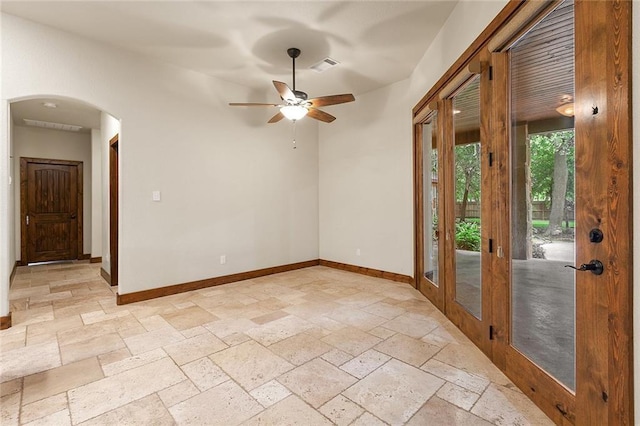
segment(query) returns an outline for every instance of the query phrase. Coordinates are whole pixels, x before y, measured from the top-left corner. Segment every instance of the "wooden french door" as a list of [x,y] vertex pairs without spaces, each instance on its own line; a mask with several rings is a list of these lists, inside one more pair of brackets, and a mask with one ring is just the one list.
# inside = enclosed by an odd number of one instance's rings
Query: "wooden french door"
[[24,264],[38,262],[77,259],[82,252],[82,162],[28,158],[21,158],[21,215],[22,219],[21,234],[21,260]]
[[[631,160],[630,87],[630,2],[621,1],[510,2],[480,43],[414,109],[416,216],[416,286],[477,344],[548,416],[558,424],[633,425],[632,346]],[[456,127],[456,118],[464,114],[456,103],[475,74],[480,74],[479,140],[477,149],[467,148],[480,157],[480,195],[465,198],[457,186],[463,175],[457,167],[456,151],[478,139]],[[460,298],[460,236],[465,229],[455,226],[463,222],[481,224],[480,266],[476,271],[478,296],[470,299]],[[430,145],[438,149],[438,224],[432,225],[436,213],[427,214],[427,175],[430,164],[424,155]],[[438,283],[431,280],[428,252],[433,246],[430,228],[437,229]],[[479,221],[467,207],[480,200]],[[434,133],[430,126],[435,116],[438,128]],[[460,213],[464,200],[468,211]],[[478,59],[481,66],[471,66]]]
[[470,339],[486,353],[490,353],[489,341],[491,310],[491,286],[487,284],[490,276],[490,254],[492,250],[490,212],[488,208],[491,204],[491,191],[487,190],[491,186],[489,123],[488,116],[482,113],[490,103],[490,91],[489,68],[481,66],[484,58],[480,55],[472,60],[472,64],[462,76],[463,83],[440,101],[445,118],[443,125],[443,158],[448,160],[444,163],[444,226],[445,240],[443,245],[445,256],[444,273],[446,277],[444,291],[444,308],[447,315]]
[[440,194],[444,189],[444,171],[441,166],[442,158],[442,140],[441,131],[444,120],[441,114],[437,114],[438,103],[434,102],[427,110],[426,117],[423,121],[414,126],[415,143],[414,148],[414,163],[416,192],[415,213],[416,251],[417,256],[415,266],[416,288],[425,295],[437,306],[442,310],[444,305],[444,286],[442,282],[445,277],[445,259],[442,255],[445,240],[444,221],[440,219],[445,217],[443,205]]
[[[498,114],[510,117],[507,135],[496,135],[496,152],[503,154],[501,165],[506,173],[497,174],[493,191],[499,206],[494,225],[506,242],[504,259],[494,259],[493,274],[506,284],[499,300],[505,308],[495,310],[493,319],[502,333],[493,343],[493,360],[557,423],[610,425],[631,424],[631,323],[630,174],[631,140],[629,128],[629,2],[567,0],[553,3],[534,18],[528,31],[494,53],[495,103]],[[550,210],[544,229],[536,228],[530,204],[547,190]],[[546,190],[538,183],[545,179],[551,180]]]
[[416,217],[421,218],[417,227],[417,251],[419,255],[416,264],[417,288],[445,312],[449,318],[469,336],[472,341],[487,353],[492,349],[489,343],[491,308],[491,286],[484,284],[490,277],[491,260],[489,256],[494,249],[491,237],[491,195],[491,157],[488,117],[480,112],[491,104],[490,67],[484,66],[487,54],[481,54],[439,95],[440,99],[429,106],[431,111],[423,122],[416,125],[416,166],[419,195],[416,205]]
[[[581,350],[576,355],[577,375],[576,405],[580,408],[576,413],[576,422],[613,425],[633,424],[632,326],[633,302],[631,283],[633,266],[632,257],[632,194],[631,65],[631,1],[578,1],[575,6],[576,28],[576,98],[582,101],[576,112],[577,172],[581,178],[578,188],[578,203],[584,207],[576,213],[584,226],[575,232],[578,246],[577,264],[587,263],[594,259],[600,259],[605,269],[602,275],[585,272],[577,273],[576,316],[577,329],[576,344]],[[601,242],[593,241],[591,229],[600,229],[605,237]]]
[[501,296],[498,300],[504,308],[495,310],[494,321],[500,334],[493,342],[494,360],[517,385],[557,423],[578,423],[576,398],[578,383],[583,383],[577,357],[591,348],[576,338],[580,330],[593,325],[594,318],[586,318],[581,324],[577,320],[577,313],[580,308],[579,294],[584,276],[570,268],[591,260],[581,260],[581,252],[587,248],[578,236],[586,226],[584,218],[588,206],[580,202],[599,173],[596,169],[590,177],[578,158],[594,155],[581,142],[576,107],[580,102],[575,58],[577,48],[575,7],[573,0],[566,0],[552,5],[535,18],[527,32],[493,54],[495,109],[510,119],[504,133],[496,136],[496,147],[503,173],[496,174],[496,184],[493,189],[499,207],[494,222],[495,228],[500,230],[499,244],[504,246],[504,258],[494,260],[494,272],[500,279]]

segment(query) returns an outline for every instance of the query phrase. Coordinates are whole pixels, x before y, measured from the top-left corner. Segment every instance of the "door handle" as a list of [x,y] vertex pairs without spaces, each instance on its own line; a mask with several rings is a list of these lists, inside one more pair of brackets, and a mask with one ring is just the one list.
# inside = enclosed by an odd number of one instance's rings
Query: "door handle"
[[70,217],[71,219],[75,219],[76,218],[76,214],[75,213],[71,213]]
[[590,262],[586,264],[582,264],[581,266],[577,268],[572,265],[565,265],[565,267],[571,268],[577,271],[591,271],[595,275],[601,275],[604,270],[604,266],[601,261],[595,259],[590,261]]

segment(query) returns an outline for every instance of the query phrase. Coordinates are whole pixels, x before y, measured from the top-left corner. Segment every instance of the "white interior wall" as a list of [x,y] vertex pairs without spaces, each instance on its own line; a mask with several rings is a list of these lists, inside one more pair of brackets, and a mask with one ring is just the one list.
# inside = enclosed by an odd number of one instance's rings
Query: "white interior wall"
[[[24,157],[76,161],[81,161],[83,165],[83,252],[78,254],[91,254],[92,206],[91,195],[92,181],[91,141],[91,134],[54,130],[34,127],[18,126],[13,125],[13,138],[14,151],[13,160],[13,182],[20,182],[20,159]],[[21,260],[21,238],[20,185],[14,185],[14,195],[16,202],[14,208],[15,251],[17,259]]]
[[[20,179],[14,179],[15,173],[15,151],[13,143],[13,140],[15,132],[10,115],[10,122],[8,123],[9,131],[9,190],[13,191],[9,197],[9,223],[15,223],[16,206],[20,204],[20,199],[15,197],[15,188],[20,186]],[[9,267],[13,270],[19,257],[20,251],[12,244],[15,240],[17,232],[15,228],[10,226],[9,236],[11,239],[11,248],[9,256]]]
[[102,245],[101,249],[102,253],[102,269],[109,273],[111,272],[110,251],[110,184],[109,180],[110,166],[110,142],[114,136],[119,135],[121,130],[119,120],[107,113],[101,112],[101,131],[99,145],[100,143],[101,161],[101,208],[102,230],[101,241]]
[[[15,199],[13,190],[15,185],[13,178],[13,147],[11,143],[13,134],[13,127],[11,124],[11,116],[10,107],[7,102],[0,102],[1,115],[3,127],[7,129],[7,132],[0,132],[0,254],[0,316],[4,316],[8,315],[10,307],[9,300],[9,277],[16,264],[16,254],[14,242],[15,235],[15,231],[13,227]],[[4,187],[8,190],[3,191]]]
[[[317,124],[303,119],[297,126],[297,150],[291,150],[291,125],[288,121],[268,126],[269,112],[229,108],[226,103],[249,98],[249,89],[194,72],[167,65],[8,15],[2,15],[2,100],[47,94],[79,99],[120,119],[120,175],[119,292],[123,294],[174,284],[318,258],[318,145]],[[150,197],[153,190],[161,190],[162,200],[154,203]],[[226,255],[226,265],[219,264],[220,255]],[[6,192],[6,184],[0,190]]]
[[102,256],[102,188],[102,157],[101,138],[102,134],[100,129],[91,129],[91,162],[92,166],[91,189],[91,245],[91,249],[90,253],[92,258],[97,258]]
[[413,276],[413,233],[411,119],[406,90],[409,83],[405,80],[383,89],[357,96],[356,103],[339,107],[334,110],[340,118],[328,126],[320,126],[320,255],[322,259],[383,270]]
[[459,2],[436,38],[429,47],[411,77],[387,87],[358,96],[356,102],[336,110],[340,118],[329,126],[320,126],[320,257],[324,259],[378,269],[413,276],[413,173],[412,150],[412,109],[418,101],[447,70],[505,5],[506,1]]
[[[15,173],[13,157],[14,159],[14,150],[13,141],[14,129],[13,122],[9,116],[10,119],[8,124],[9,134],[9,154],[8,158],[9,164],[9,190],[11,191],[9,197],[9,214],[8,216],[10,224],[14,223],[15,217],[15,207],[20,201],[16,201],[14,188],[19,185],[19,179],[14,179]],[[9,267],[13,269],[15,266],[18,259],[18,253],[13,243],[16,237],[16,228],[10,226],[9,229],[10,244],[9,255]]]

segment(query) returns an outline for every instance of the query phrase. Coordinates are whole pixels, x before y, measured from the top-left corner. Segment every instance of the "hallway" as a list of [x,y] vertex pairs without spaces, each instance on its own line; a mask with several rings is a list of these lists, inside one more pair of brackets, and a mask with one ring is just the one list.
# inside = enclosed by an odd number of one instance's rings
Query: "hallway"
[[74,263],[19,267],[11,291],[12,328],[0,332],[1,345],[0,366],[3,425],[30,424],[178,424],[365,425],[402,424],[473,425],[552,424],[486,357],[417,291],[407,285],[322,267],[314,267],[122,306],[115,305],[115,292],[99,277],[100,264]]

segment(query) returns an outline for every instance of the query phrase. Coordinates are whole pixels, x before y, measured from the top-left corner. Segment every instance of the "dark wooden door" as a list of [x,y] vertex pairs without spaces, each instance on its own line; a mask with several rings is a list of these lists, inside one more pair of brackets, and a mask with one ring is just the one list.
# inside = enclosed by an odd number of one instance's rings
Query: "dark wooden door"
[[110,141],[110,156],[109,160],[110,166],[110,176],[109,180],[110,190],[110,275],[110,282],[111,286],[118,286],[118,197],[118,148],[119,135],[115,135]]
[[23,227],[23,263],[51,261],[77,259],[81,251],[82,237],[81,223],[82,214],[81,163],[66,161],[22,158],[21,163],[21,172],[24,178],[22,183]]

